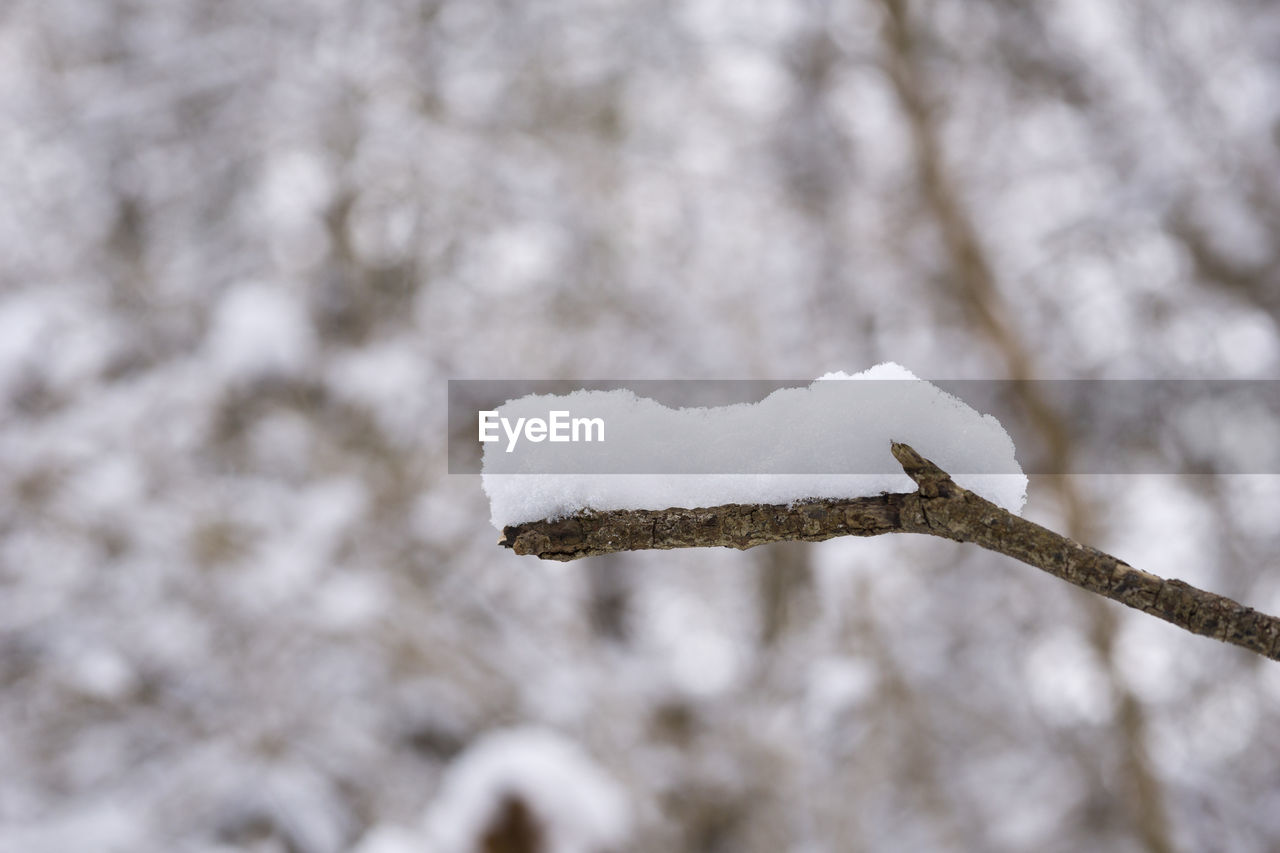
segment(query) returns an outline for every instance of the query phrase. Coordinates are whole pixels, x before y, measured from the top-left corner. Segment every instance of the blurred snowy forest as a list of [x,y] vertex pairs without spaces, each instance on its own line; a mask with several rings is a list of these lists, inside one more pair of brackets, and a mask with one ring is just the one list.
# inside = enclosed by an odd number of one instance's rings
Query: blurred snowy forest
[[[498,549],[478,477],[445,474],[446,378],[808,378],[894,359],[926,378],[1280,378],[1280,6],[1265,0],[753,0],[512,2],[508,0],[6,0],[0,21],[0,851],[578,852],[633,851],[1271,851],[1280,846],[1280,667],[1090,596],[977,548],[899,537],[726,552],[650,552],[553,565]],[[1032,478],[1028,515],[1147,569],[1280,612],[1280,489],[1272,476],[1218,476],[1192,465],[1185,476]],[[1071,431],[1028,392],[1044,455],[1070,459]]]

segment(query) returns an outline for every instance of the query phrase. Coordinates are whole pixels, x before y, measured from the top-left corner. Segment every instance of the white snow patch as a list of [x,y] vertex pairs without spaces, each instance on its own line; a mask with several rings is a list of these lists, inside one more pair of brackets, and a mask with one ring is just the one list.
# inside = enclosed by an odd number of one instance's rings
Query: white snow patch
[[352,853],[426,853],[429,849],[419,834],[406,828],[387,824],[378,824],[365,833],[352,851]]
[[13,384],[23,371],[30,368],[41,353],[40,341],[47,336],[52,325],[51,313],[38,295],[21,294],[7,298],[0,305],[0,388]]
[[[356,479],[335,478],[318,482],[294,495],[294,502],[271,530],[271,537],[256,555],[254,571],[245,574],[246,593],[264,605],[274,605],[316,590],[318,579],[326,566],[331,562],[347,531],[356,523],[367,508],[368,494],[363,484]],[[323,612],[327,607],[322,599],[319,604]],[[331,609],[325,618],[335,615]]]
[[768,54],[746,48],[721,48],[711,56],[706,68],[708,82],[712,91],[742,113],[752,119],[768,119],[777,114],[786,103],[790,94],[788,76]]
[[345,353],[333,359],[327,370],[327,382],[338,395],[359,405],[374,413],[382,427],[396,440],[410,443],[418,437],[431,407],[424,380],[426,365],[410,340],[398,339]]
[[722,622],[723,613],[708,605],[708,597],[685,591],[669,590],[651,592],[651,608],[643,614],[655,648],[667,668],[664,681],[668,681],[684,694],[701,698],[722,695],[731,689],[742,677],[746,669],[741,638],[734,635]]
[[813,732],[821,732],[836,723],[842,715],[859,706],[873,694],[879,679],[878,670],[870,663],[861,659],[832,655],[813,660],[807,671],[806,699],[804,711],[809,729]]
[[66,506],[76,517],[97,519],[115,517],[124,517],[133,512],[144,495],[146,486],[144,473],[140,470],[134,458],[122,455],[102,457],[91,462],[81,470],[64,495]]
[[1046,718],[1064,725],[1100,725],[1111,719],[1115,704],[1114,693],[1093,651],[1082,638],[1066,630],[1058,630],[1039,638],[1032,643],[1024,658],[1025,677],[1030,697]]
[[[831,373],[805,388],[782,388],[757,403],[710,408],[673,409],[628,391],[578,391],[565,396],[531,395],[501,405],[497,414],[515,425],[517,418],[547,418],[552,411],[569,411],[573,418],[603,418],[604,441],[536,442],[522,438],[511,444],[500,426],[500,440],[484,444],[482,484],[491,504],[491,520],[496,527],[567,516],[582,510],[660,509],[742,503],[784,504],[807,499],[838,499],[916,490],[890,454],[890,441],[904,441],[951,473],[959,484],[1017,513],[1024,505],[1027,479],[1016,461],[1013,440],[993,416],[983,415],[902,367],[887,362],[855,375]],[[847,382],[826,380],[890,380]]]
[[104,645],[85,649],[70,663],[67,675],[73,687],[84,695],[107,701],[117,701],[123,699],[137,687],[139,679],[133,668],[125,658]]
[[51,814],[41,820],[28,823],[6,820],[0,827],[0,850],[30,853],[58,853],[69,850],[97,850],[106,853],[145,849],[146,827],[138,808],[125,797],[108,797],[94,798],[84,803],[74,802],[62,809],[50,808]]
[[77,287],[51,287],[45,290],[9,295],[0,300],[0,397],[11,394],[29,380],[38,379],[55,391],[66,392],[96,378],[102,367],[117,347],[118,336],[109,317],[95,312],[92,303],[86,311],[76,303],[81,296]]
[[474,273],[476,284],[499,294],[514,293],[550,280],[555,274],[566,251],[566,238],[564,233],[553,224],[532,221],[511,225],[494,231],[473,245],[473,253],[468,259],[469,269]]
[[317,587],[315,593],[315,604],[317,615],[324,626],[332,631],[352,632],[367,628],[387,610],[391,595],[386,586],[378,577],[346,571],[326,580]]
[[427,849],[441,853],[470,853],[508,796],[518,798],[529,809],[543,834],[544,849],[552,853],[592,853],[612,849],[623,849],[630,829],[630,812],[623,790],[578,745],[547,729],[524,727],[486,734],[449,767],[440,793],[425,817]]
[[262,208],[270,221],[278,225],[294,225],[318,215],[330,201],[334,192],[334,168],[323,153],[314,150],[294,149],[271,158],[260,185]]
[[222,375],[232,380],[251,380],[269,376],[293,376],[301,372],[314,356],[316,345],[314,331],[304,307],[295,296],[281,287],[257,283],[246,283],[229,290],[217,307],[207,341],[208,352]]

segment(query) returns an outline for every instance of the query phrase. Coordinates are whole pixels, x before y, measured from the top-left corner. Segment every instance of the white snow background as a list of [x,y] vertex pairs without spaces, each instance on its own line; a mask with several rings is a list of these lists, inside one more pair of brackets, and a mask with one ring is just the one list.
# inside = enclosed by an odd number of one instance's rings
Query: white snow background
[[485,442],[481,480],[491,506],[491,521],[498,529],[535,520],[561,518],[583,510],[655,509],[743,504],[788,504],[807,499],[840,499],[916,490],[890,454],[890,441],[905,442],[952,474],[959,484],[1016,513],[1025,504],[1027,480],[1015,457],[1013,440],[995,417],[982,414],[896,363],[886,362],[856,374],[828,373],[806,388],[783,388],[756,403],[674,409],[627,391],[580,391],[565,395],[531,395],[507,402],[496,411],[513,426],[521,418],[546,418],[554,410],[605,421],[604,442],[509,441],[500,427],[498,441]]

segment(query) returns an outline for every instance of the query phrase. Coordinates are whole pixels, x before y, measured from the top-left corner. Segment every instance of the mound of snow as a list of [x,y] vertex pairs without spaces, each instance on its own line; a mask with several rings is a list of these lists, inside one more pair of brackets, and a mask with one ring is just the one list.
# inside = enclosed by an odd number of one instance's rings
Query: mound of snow
[[[1024,503],[1027,480],[1015,458],[1014,443],[1000,423],[898,365],[887,362],[857,374],[829,373],[805,388],[782,388],[759,402],[711,408],[671,408],[628,391],[580,391],[561,396],[531,395],[506,403],[496,410],[495,439],[484,443],[482,479],[495,527],[569,515],[584,509],[607,510],[713,506],[730,503],[792,503],[803,499],[850,498],[916,489],[889,452],[891,440],[905,442],[952,474],[959,484],[1016,513]],[[545,426],[558,416],[561,426],[556,442],[545,429],[521,430],[520,425],[542,420]]]

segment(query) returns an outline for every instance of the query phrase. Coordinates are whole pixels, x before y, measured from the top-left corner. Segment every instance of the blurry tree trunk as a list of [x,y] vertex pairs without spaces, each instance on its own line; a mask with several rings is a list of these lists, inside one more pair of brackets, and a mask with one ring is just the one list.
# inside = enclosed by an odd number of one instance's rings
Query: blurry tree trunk
[[476,853],[544,853],[545,848],[536,817],[520,797],[507,795],[485,828]]
[[812,615],[812,586],[811,545],[803,542],[780,542],[761,550],[759,564],[760,642],[765,647],[774,646],[796,623],[803,622],[806,615]]
[[[1011,323],[991,263],[949,169],[930,103],[930,94],[916,48],[916,36],[907,0],[881,0],[886,13],[885,52],[888,71],[909,125],[922,192],[940,230],[963,307],[973,315],[980,330],[995,345],[1005,361],[1010,379],[1035,379],[1033,361],[1016,328]],[[1097,599],[1091,599],[1085,602],[1092,624],[1091,640],[1104,665],[1121,710],[1116,733],[1122,742],[1129,799],[1134,813],[1132,821],[1146,849],[1152,853],[1168,853],[1172,848],[1161,787],[1145,757],[1146,725],[1143,710],[1115,666],[1116,619]],[[1071,442],[1064,423],[1031,382],[1017,382],[1021,401],[1045,444],[1051,464],[1048,470],[1065,472],[1053,480],[1067,515],[1067,534],[1083,540],[1092,538],[1089,510],[1072,479],[1064,474],[1070,470]]]
[[[805,290],[812,295],[811,328],[805,329],[814,343],[839,340],[847,334],[845,312],[825,310],[822,306],[845,303],[839,290],[851,289],[845,253],[847,237],[841,217],[847,178],[852,169],[851,140],[833,114],[830,91],[840,66],[841,48],[832,40],[831,10],[814,7],[811,21],[792,38],[787,66],[792,93],[784,119],[773,125],[773,141],[780,182],[816,237],[813,250],[815,265]],[[758,561],[759,642],[764,649],[774,647],[791,629],[814,614],[811,545],[793,542],[774,545],[761,551]],[[762,365],[758,373],[764,376],[768,367]]]
[[606,555],[596,562],[587,574],[588,592],[588,619],[593,631],[599,638],[621,643],[629,639],[629,611],[632,585],[626,560],[618,555]]

